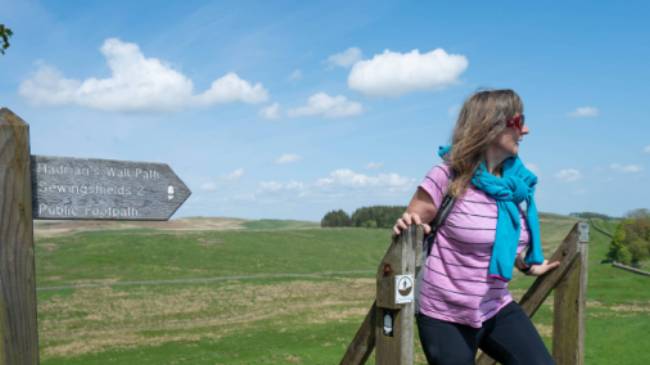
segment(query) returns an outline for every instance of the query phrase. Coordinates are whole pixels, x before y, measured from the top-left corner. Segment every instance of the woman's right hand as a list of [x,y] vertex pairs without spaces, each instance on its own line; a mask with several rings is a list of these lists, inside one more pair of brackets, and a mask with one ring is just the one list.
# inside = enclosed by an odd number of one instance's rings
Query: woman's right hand
[[404,212],[402,217],[398,218],[393,228],[393,236],[399,236],[403,230],[407,229],[409,225],[414,224],[418,224],[422,225],[424,230],[424,234],[428,234],[431,230],[431,227],[427,224],[423,224],[421,219],[419,215],[415,213]]

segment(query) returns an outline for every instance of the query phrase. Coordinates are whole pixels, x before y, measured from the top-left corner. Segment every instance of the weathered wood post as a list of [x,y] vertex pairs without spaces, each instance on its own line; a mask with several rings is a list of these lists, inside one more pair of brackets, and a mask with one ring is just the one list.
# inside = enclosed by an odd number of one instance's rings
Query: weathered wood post
[[412,365],[414,353],[414,299],[416,268],[417,259],[422,250],[423,232],[421,226],[412,225],[409,229],[404,231],[400,236],[394,239],[378,268],[377,275],[377,286],[375,324],[376,365]]
[[32,207],[32,189],[30,159],[29,125],[8,109],[2,108],[0,114],[0,267],[0,365],[30,365],[39,363],[37,323]]
[[192,193],[167,164],[145,162],[41,156],[30,156],[29,125],[7,108],[0,109],[0,365],[32,365],[39,364],[33,230],[33,219],[154,220],[168,220],[171,216]]
[[581,221],[578,225],[579,235],[577,245],[578,254],[572,266],[555,288],[554,297],[553,353],[553,357],[558,365],[584,365],[585,316],[587,281],[589,228],[589,224]]

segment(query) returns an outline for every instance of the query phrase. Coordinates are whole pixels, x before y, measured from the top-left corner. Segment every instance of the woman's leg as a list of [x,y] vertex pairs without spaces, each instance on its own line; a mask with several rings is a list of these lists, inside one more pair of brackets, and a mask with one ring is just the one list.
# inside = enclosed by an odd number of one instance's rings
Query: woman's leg
[[474,358],[478,347],[477,334],[478,330],[470,327],[459,324],[444,321],[418,314],[417,317],[417,322],[421,344],[428,362],[431,365],[474,365]]
[[504,365],[513,365],[517,364],[534,365],[547,365],[555,363],[530,319],[521,308],[518,303],[513,301],[500,310],[494,317],[484,323],[484,330],[482,338],[480,340],[479,347],[490,356]]

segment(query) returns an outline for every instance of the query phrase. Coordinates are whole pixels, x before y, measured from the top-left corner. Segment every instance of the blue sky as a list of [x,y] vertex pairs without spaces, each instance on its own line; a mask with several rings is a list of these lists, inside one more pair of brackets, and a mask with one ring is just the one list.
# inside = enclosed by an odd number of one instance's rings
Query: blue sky
[[589,210],[617,216],[635,208],[650,207],[650,123],[646,99],[650,93],[648,3],[564,2],[540,4],[529,2],[471,3],[397,2],[290,2],[128,1],[97,2],[79,1],[45,2],[0,0],[0,22],[14,30],[11,46],[0,60],[0,105],[8,107],[30,124],[32,154],[167,162],[194,192],[174,217],[202,215],[253,218],[283,218],[319,220],[327,211],[340,208],[350,212],[361,206],[379,204],[406,205],[422,176],[439,160],[435,154],[438,145],[447,143],[460,104],[473,92],[482,87],[515,89],[524,100],[527,125],[532,129],[520,146],[520,158],[538,174],[537,203],[541,211],[564,213]]

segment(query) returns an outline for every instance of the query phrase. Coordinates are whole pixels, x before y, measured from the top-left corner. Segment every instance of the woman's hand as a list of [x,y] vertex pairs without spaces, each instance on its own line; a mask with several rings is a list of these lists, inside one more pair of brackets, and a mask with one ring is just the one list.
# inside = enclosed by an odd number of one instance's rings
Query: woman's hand
[[393,228],[393,236],[397,236],[401,234],[402,230],[407,229],[409,225],[414,224],[421,224],[424,230],[424,234],[428,234],[431,230],[431,227],[427,224],[422,224],[422,221],[419,215],[415,213],[411,213],[405,212],[402,217],[398,218]]
[[534,264],[532,265],[527,273],[527,275],[537,276],[541,276],[547,272],[556,268],[560,265],[560,261],[549,262],[545,259],[542,264]]

